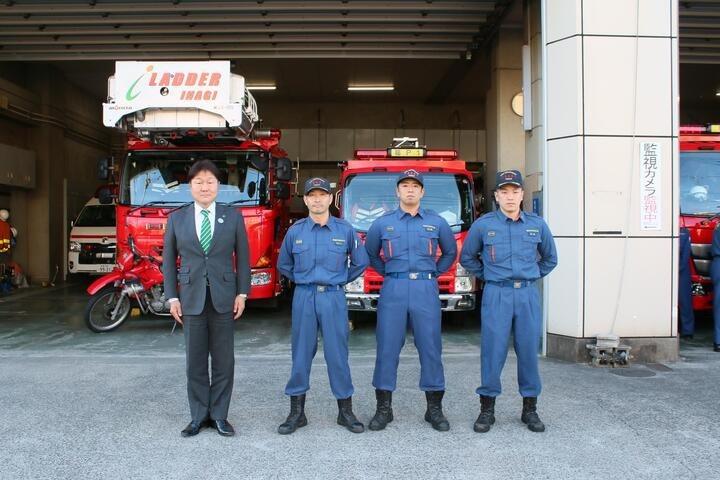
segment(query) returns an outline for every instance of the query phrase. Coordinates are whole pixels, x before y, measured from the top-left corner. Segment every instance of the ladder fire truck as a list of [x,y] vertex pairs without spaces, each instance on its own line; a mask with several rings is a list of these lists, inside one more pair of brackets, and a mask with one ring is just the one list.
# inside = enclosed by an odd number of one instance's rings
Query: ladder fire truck
[[[160,256],[167,216],[175,209],[192,201],[186,175],[191,164],[199,159],[210,159],[222,172],[217,202],[236,206],[244,217],[250,249],[251,281],[250,300],[265,299],[274,304],[283,287],[276,265],[279,246],[289,223],[287,201],[290,197],[289,183],[293,174],[292,165],[285,151],[279,147],[280,131],[255,129],[259,119],[256,101],[246,87],[244,77],[230,73],[230,63],[226,61],[202,62],[117,62],[115,74],[108,79],[108,101],[102,105],[104,125],[124,130],[127,135],[127,152],[122,162],[116,205],[118,259],[129,250]],[[160,284],[146,292],[150,313],[165,314],[169,309]],[[102,289],[101,278],[93,290]]]

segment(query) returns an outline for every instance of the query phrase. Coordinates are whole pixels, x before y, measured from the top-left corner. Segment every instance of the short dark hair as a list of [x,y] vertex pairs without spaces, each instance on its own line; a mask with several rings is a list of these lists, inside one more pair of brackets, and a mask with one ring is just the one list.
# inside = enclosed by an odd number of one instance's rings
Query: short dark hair
[[208,171],[219,181],[221,176],[220,171],[213,161],[207,159],[200,159],[193,163],[190,168],[188,172],[188,183],[190,183],[196,175],[203,171]]

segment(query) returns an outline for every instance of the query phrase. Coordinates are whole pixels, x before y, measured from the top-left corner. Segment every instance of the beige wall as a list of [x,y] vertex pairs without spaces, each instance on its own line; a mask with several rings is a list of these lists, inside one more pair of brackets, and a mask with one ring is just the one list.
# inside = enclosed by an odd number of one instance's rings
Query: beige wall
[[461,104],[429,105],[414,103],[384,102],[381,97],[358,97],[356,101],[345,103],[276,103],[270,98],[258,96],[259,111],[265,127],[286,129],[290,128],[383,129],[485,129],[485,118],[483,104]]
[[[62,280],[66,261],[66,245],[67,225],[63,223],[66,216],[76,213],[76,204],[91,196],[98,183],[96,176],[96,160],[108,155],[109,133],[102,125],[101,118],[100,99],[95,99],[81,88],[66,81],[60,72],[48,65],[33,65],[1,64],[0,69],[0,94],[6,96],[11,105],[20,109],[18,113],[0,111],[0,142],[10,145],[31,150],[36,153],[36,187],[32,189],[7,188],[11,195],[12,222],[19,230],[18,246],[13,252],[13,257],[25,270],[33,283],[50,280],[58,269],[58,281]],[[63,184],[67,178],[70,200],[70,212],[65,211],[66,200]]]

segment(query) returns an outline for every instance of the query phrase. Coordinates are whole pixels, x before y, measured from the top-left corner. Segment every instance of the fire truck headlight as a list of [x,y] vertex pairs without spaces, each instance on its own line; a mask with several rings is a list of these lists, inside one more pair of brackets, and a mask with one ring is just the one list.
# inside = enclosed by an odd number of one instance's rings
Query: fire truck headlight
[[69,250],[72,252],[80,252],[81,248],[81,244],[78,242],[73,241],[69,243]]
[[266,285],[271,283],[271,277],[270,273],[266,272],[256,272],[251,274],[251,286]]
[[471,292],[473,288],[473,282],[471,277],[467,277],[463,276],[464,277],[456,277],[454,282],[455,292],[458,293],[464,293]]
[[470,271],[469,273],[459,262],[456,265],[456,276],[468,276],[470,275]]
[[352,293],[364,293],[364,276],[361,276],[353,281],[345,285],[345,291]]

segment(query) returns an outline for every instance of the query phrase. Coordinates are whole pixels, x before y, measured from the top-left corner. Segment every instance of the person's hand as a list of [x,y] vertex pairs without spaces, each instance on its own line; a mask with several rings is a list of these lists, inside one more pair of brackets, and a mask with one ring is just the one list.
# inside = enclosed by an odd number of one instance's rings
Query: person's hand
[[174,300],[170,302],[170,312],[175,321],[182,325],[183,325],[182,316],[182,310],[181,305],[179,300]]
[[235,299],[233,311],[234,315],[234,320],[237,320],[242,314],[245,308],[246,297],[242,295],[237,295]]

